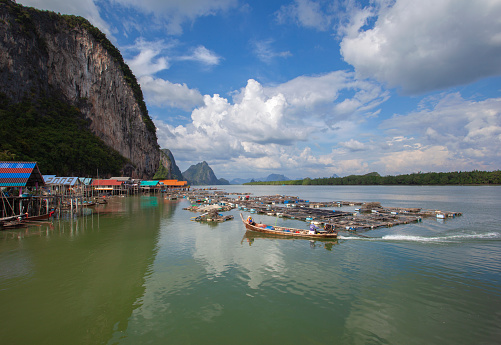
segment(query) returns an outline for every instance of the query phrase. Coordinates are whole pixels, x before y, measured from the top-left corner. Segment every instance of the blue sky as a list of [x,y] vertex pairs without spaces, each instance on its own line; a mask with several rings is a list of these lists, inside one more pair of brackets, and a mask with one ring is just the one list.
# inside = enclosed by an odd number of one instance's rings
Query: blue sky
[[150,115],[155,123],[160,147],[170,149],[182,171],[201,161],[207,161],[218,178],[260,178],[275,172],[290,178],[340,176],[376,171],[383,175],[436,171],[496,170],[501,168],[501,0],[373,0],[369,1],[331,0],[285,0],[281,1],[203,0],[18,0],[22,5],[82,16],[101,29],[119,49],[140,83]]

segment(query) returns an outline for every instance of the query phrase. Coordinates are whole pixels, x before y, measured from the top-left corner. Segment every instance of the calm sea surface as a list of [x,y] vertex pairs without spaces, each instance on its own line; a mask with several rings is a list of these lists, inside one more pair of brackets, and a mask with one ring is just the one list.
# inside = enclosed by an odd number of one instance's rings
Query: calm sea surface
[[[224,186],[228,192],[247,192],[256,195],[290,195],[314,201],[379,201],[384,206],[418,207],[462,212],[463,216],[448,220],[426,219],[419,223],[372,230],[363,233],[368,239],[345,233],[335,242],[247,237],[236,209],[233,220],[215,226],[189,221],[195,214],[182,209],[190,204],[185,200],[173,201],[147,196],[114,199],[91,214],[72,220],[56,220],[53,224],[0,232],[0,343],[5,344],[334,344],[500,344],[501,337],[501,187],[320,186]],[[255,214],[258,221],[306,228],[306,223]]]

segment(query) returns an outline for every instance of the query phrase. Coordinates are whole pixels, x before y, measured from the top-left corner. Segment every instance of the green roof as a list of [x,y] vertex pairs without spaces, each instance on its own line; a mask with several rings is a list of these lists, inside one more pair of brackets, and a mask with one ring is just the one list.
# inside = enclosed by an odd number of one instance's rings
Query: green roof
[[141,181],[140,186],[142,187],[146,187],[155,186],[159,185],[159,181]]

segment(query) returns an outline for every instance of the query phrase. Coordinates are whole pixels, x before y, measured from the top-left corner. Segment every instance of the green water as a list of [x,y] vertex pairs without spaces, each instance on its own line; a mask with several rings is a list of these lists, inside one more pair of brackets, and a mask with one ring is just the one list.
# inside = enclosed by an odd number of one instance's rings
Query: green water
[[[465,213],[462,217],[444,221],[427,219],[420,223],[373,230],[365,233],[370,239],[344,234],[335,242],[267,238],[246,235],[236,210],[229,212],[236,216],[234,220],[215,225],[199,224],[188,219],[196,214],[181,209],[190,205],[186,200],[169,201],[159,197],[116,198],[86,216],[18,230],[0,232],[0,338],[3,344],[362,344],[498,344],[501,337],[501,187],[346,187],[228,186],[227,191],[247,191],[257,195],[286,194],[313,200],[380,201],[383,205],[434,208]],[[257,219],[268,223],[307,227],[303,222],[257,215]]]

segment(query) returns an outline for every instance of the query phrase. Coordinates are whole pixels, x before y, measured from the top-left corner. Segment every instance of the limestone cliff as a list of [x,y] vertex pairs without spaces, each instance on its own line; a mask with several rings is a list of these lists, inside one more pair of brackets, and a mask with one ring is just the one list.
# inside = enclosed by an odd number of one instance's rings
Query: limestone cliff
[[158,169],[160,158],[154,124],[148,114],[139,85],[118,51],[101,32],[81,17],[59,15],[54,13],[21,6],[9,0],[0,0],[0,91],[16,103],[28,98],[55,96],[78,108],[90,124],[90,128],[93,133],[131,162],[132,166],[124,167],[123,174],[137,178],[151,178]]
[[176,163],[173,155],[169,149],[160,149],[160,162],[159,169],[153,178],[153,179],[157,180],[168,179],[175,179],[180,181],[184,180],[183,176],[179,168]]

